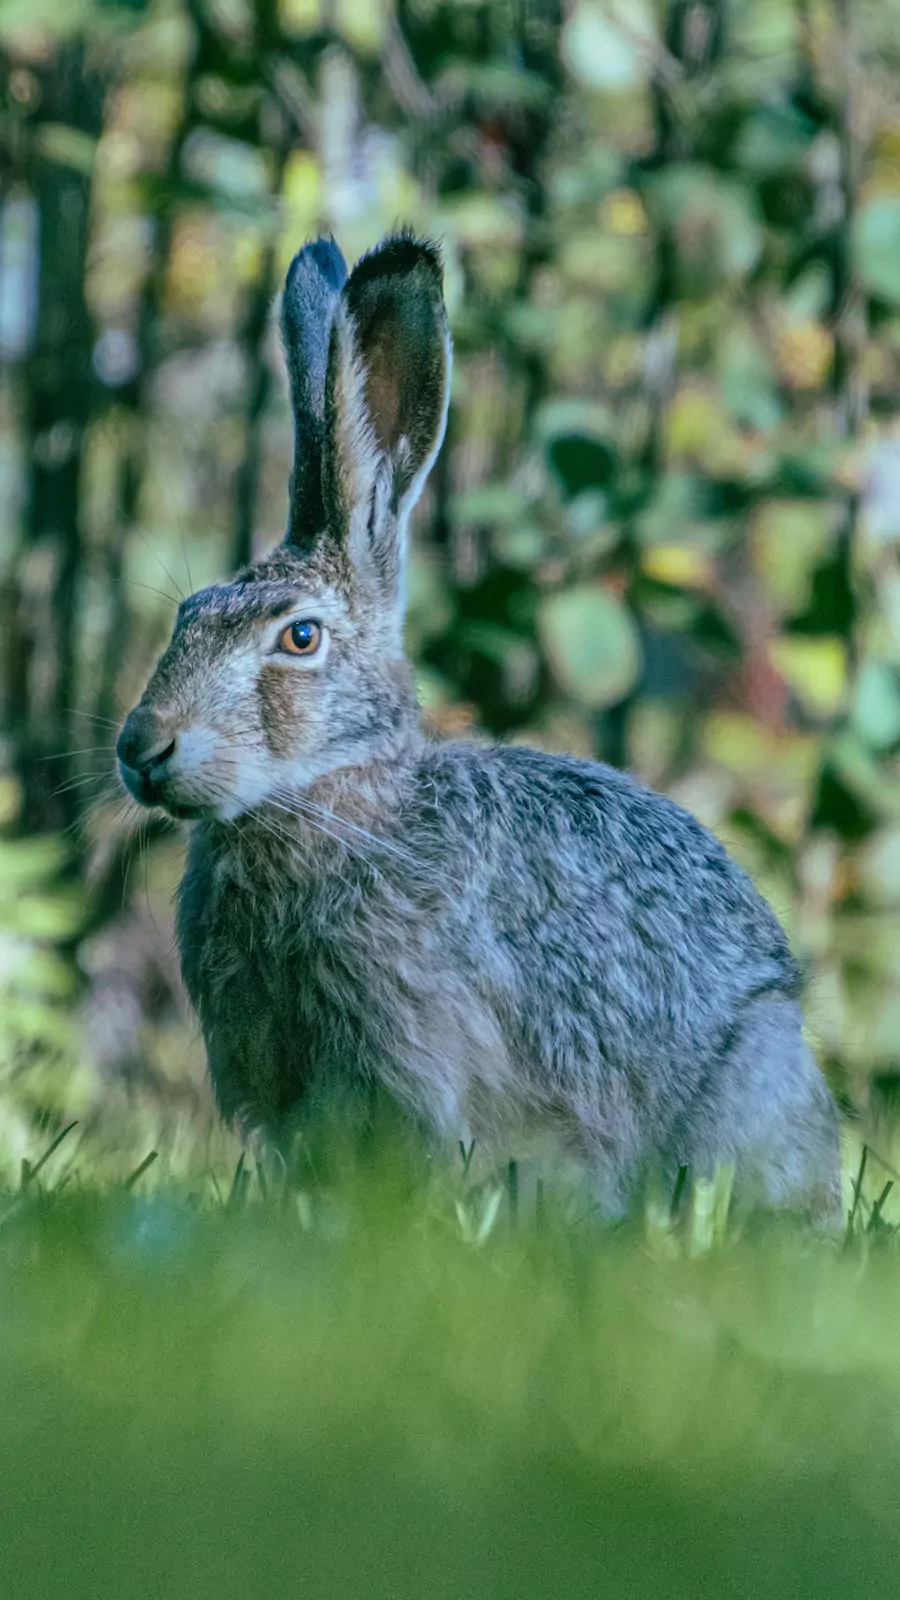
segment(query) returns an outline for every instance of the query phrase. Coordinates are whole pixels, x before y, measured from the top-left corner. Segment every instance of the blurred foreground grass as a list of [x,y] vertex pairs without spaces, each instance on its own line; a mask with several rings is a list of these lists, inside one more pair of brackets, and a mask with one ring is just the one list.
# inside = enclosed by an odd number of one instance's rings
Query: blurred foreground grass
[[343,1175],[329,1202],[261,1181],[253,1164],[161,1180],[158,1161],[130,1181],[96,1188],[65,1152],[77,1129],[44,1162],[23,1168],[22,1187],[0,1198],[0,1585],[5,1595],[101,1597],[269,1595],[422,1597],[888,1595],[900,1552],[896,1499],[900,1473],[900,1264],[892,1234],[860,1207],[853,1239],[843,1247],[792,1235],[727,1241],[698,1254],[662,1226],[603,1234],[588,1221],[565,1226],[551,1203],[537,1219],[523,1202],[516,1221],[506,1191],[472,1183],[410,1185],[408,1170],[388,1160]]
[[[0,845],[0,1586],[3,1599],[255,1596],[281,1589],[326,1600],[538,1597],[888,1594],[900,1549],[896,1509],[900,1472],[900,1182],[900,1123],[894,1103],[846,1130],[845,1201],[854,1221],[844,1245],[774,1231],[742,1239],[722,1221],[727,1187],[686,1189],[683,1224],[669,1228],[666,1196],[625,1232],[602,1232],[578,1202],[566,1216],[552,1191],[541,1209],[523,1171],[516,1216],[509,1171],[495,1178],[461,1162],[451,1174],[413,1174],[393,1149],[377,1150],[364,1169],[330,1151],[325,1191],[283,1187],[217,1121],[186,1016],[154,998],[164,973],[135,990],[135,940],[167,948],[177,853],[156,850],[129,914],[69,951],[87,917],[82,886],[54,873],[54,840]],[[138,1019],[128,1063],[118,1041]]]

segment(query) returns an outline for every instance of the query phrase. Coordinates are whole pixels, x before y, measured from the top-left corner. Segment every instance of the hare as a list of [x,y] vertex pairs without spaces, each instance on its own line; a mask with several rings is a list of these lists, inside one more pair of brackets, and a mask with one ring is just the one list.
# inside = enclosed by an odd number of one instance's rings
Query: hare
[[134,798],[193,824],[176,920],[184,977],[204,1035],[212,1083],[223,1117],[276,1139],[300,1112],[334,1093],[361,1107],[381,1095],[437,1141],[465,1136],[502,1149],[532,1134],[551,1138],[582,1167],[607,1215],[622,1216],[646,1175],[732,1162],[745,1192],[767,1207],[796,1208],[829,1225],[840,1214],[837,1111],[801,1032],[800,975],[779,921],[719,842],[680,807],[606,765],[527,750],[425,738],[403,641],[407,522],[444,438],[452,359],[438,249],[401,232],[348,268],[332,240],[310,242],[290,264],[281,316],[296,431],[286,542],[227,582],[196,592],[180,607],[172,639],[117,743],[121,776]]

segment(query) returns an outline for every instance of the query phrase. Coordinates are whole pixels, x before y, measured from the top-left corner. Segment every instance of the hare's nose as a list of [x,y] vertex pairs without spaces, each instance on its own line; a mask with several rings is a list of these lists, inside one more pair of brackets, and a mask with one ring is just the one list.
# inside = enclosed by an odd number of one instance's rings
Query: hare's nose
[[139,706],[128,716],[118,740],[116,750],[119,761],[133,772],[148,773],[152,768],[161,766],[174,752],[176,739],[167,737],[161,729],[154,713],[150,708]]

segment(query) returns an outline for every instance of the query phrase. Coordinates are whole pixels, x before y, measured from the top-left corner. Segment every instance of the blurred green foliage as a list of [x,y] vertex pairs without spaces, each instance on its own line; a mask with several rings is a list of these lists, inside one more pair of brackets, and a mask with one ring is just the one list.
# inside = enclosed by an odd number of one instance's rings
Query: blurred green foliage
[[212,1122],[169,943],[180,845],[154,823],[142,839],[107,788],[115,730],[165,639],[178,593],[219,576],[283,534],[292,434],[271,305],[292,252],[311,234],[332,229],[350,259],[401,218],[441,239],[457,354],[448,440],[417,519],[408,632],[426,714],[439,733],[473,730],[612,760],[672,794],[719,831],[777,906],[808,969],[810,1029],[836,1086],[857,1105],[887,1092],[900,1063],[900,458],[895,417],[900,359],[900,0],[383,0],[7,1],[0,14],[0,494],[2,761],[0,872],[3,1021],[0,1061],[13,1165],[34,1127],[137,1101],[159,1128],[184,1112]]

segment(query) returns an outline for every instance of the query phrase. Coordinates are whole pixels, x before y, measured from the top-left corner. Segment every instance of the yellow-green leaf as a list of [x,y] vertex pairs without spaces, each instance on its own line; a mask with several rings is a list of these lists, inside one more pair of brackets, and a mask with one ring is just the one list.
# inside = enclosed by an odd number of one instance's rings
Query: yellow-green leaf
[[846,647],[840,637],[784,637],[772,642],[769,653],[772,664],[807,711],[818,717],[827,718],[836,714],[844,700],[847,684]]
[[550,667],[561,687],[594,708],[610,706],[623,698],[636,682],[641,666],[641,646],[634,623],[626,608],[600,583],[587,583],[548,595],[539,604],[537,619],[539,633]]

